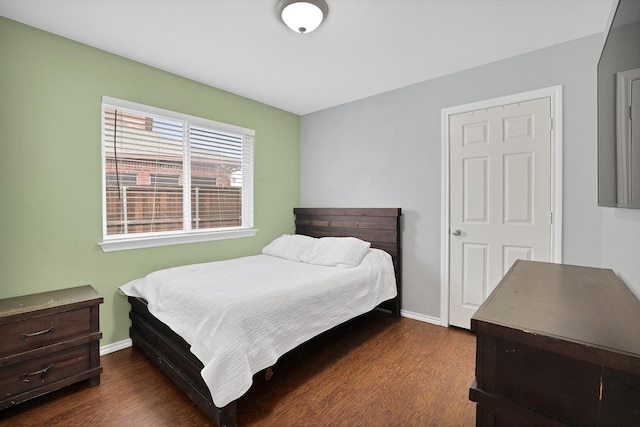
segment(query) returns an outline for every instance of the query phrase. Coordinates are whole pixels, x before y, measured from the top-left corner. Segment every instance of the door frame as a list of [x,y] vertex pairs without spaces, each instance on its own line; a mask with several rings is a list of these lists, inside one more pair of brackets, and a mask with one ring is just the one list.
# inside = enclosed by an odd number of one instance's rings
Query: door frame
[[450,194],[449,141],[449,116],[457,114],[522,102],[543,98],[550,98],[550,104],[552,123],[552,129],[550,133],[551,154],[551,163],[550,168],[551,174],[550,205],[552,217],[551,234],[550,261],[556,263],[562,263],[562,212],[563,142],[562,85],[550,87],[447,108],[441,110],[441,256],[441,297],[440,322],[442,326],[449,326],[449,294],[450,280],[449,276],[450,260],[449,234],[450,222]]

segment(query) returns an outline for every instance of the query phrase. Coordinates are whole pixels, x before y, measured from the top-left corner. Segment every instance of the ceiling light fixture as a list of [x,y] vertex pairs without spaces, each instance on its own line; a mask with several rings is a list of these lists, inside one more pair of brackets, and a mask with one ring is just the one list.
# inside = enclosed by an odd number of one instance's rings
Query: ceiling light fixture
[[317,28],[327,16],[328,12],[328,6],[325,0],[279,0],[276,7],[279,14],[282,20],[288,27],[294,31],[302,34],[311,32]]

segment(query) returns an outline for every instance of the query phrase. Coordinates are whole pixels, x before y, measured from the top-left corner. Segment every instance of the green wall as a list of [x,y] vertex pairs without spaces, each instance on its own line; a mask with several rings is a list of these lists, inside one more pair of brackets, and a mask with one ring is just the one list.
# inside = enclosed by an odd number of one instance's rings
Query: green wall
[[[42,31],[0,17],[0,270],[0,298],[89,284],[95,287],[104,297],[101,313],[102,346],[128,338],[128,303],[117,291],[118,286],[160,268],[254,254],[279,234],[293,232],[293,208],[299,205],[299,116]],[[260,229],[256,237],[105,253],[96,244],[102,239],[102,218],[100,113],[102,95],[114,97],[250,128],[256,129],[255,176],[255,227]]]

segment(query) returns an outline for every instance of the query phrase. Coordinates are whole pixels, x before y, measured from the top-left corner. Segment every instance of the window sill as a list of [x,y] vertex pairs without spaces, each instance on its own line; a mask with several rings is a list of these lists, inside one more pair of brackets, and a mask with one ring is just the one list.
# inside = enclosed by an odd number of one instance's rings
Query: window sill
[[104,252],[109,252],[136,249],[191,243],[228,239],[248,237],[253,237],[257,233],[258,229],[247,229],[229,230],[213,232],[203,232],[184,234],[154,236],[142,237],[134,237],[119,239],[108,240],[98,243]]

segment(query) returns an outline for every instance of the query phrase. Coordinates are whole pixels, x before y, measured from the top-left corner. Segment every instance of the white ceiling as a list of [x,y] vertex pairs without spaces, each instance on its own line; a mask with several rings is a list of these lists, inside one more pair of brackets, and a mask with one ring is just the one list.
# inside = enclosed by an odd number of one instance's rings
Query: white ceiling
[[603,31],[607,23],[614,0],[327,0],[329,11],[327,19],[315,32],[302,35],[292,32],[278,18],[275,11],[276,0],[0,0],[0,15],[173,73],[301,115],[327,108],[447,74]]

